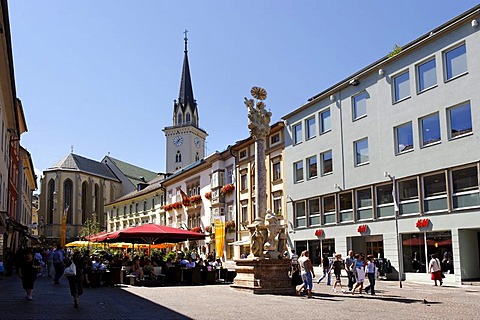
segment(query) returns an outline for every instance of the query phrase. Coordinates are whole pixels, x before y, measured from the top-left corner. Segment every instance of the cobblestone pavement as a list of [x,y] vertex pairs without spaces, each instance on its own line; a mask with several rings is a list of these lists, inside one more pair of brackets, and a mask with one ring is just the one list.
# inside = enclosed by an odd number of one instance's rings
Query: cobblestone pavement
[[404,287],[400,289],[397,282],[377,281],[377,296],[332,292],[331,287],[324,284],[315,284],[313,299],[294,296],[256,295],[235,291],[225,284],[205,286],[141,287],[124,286],[91,288],[86,288],[84,294],[80,299],[80,308],[74,310],[66,279],[62,277],[60,285],[53,285],[51,278],[39,278],[36,283],[32,301],[27,301],[19,278],[14,277],[0,277],[0,319],[164,319],[258,319],[258,313],[268,315],[268,319],[320,319],[333,317],[341,319],[353,316],[393,319],[480,319],[480,286],[442,287],[435,287],[431,284],[404,283]]

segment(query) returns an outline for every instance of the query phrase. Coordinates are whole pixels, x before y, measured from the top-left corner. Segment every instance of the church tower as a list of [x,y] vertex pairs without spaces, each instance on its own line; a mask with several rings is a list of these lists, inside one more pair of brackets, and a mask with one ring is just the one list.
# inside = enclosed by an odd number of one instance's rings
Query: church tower
[[187,35],[187,30],[184,31],[185,36],[184,39],[185,43],[184,58],[178,100],[174,100],[173,113],[173,125],[163,128],[166,140],[166,172],[172,173],[205,157],[205,141],[208,134],[204,130],[199,127],[199,119],[197,103],[194,98],[189,66],[187,44],[188,40]]

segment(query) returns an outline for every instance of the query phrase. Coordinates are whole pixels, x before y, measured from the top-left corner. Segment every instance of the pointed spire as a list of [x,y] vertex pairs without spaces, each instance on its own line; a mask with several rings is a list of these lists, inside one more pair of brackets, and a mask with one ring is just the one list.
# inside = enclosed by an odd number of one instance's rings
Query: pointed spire
[[196,102],[194,98],[189,67],[188,56],[187,44],[188,40],[187,36],[188,30],[185,29],[184,33],[185,35],[184,39],[185,43],[184,59],[182,71],[178,103],[181,107],[182,111],[185,111],[186,106],[189,104],[192,109],[192,113],[196,108]]

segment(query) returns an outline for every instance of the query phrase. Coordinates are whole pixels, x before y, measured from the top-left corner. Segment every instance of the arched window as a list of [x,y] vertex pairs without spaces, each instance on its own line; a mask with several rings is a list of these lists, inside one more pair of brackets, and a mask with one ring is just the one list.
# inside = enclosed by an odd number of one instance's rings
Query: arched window
[[88,185],[86,181],[82,183],[82,191],[81,206],[81,210],[82,216],[81,221],[82,225],[86,222],[87,218],[87,194]]
[[72,203],[73,197],[73,182],[69,179],[68,179],[64,181],[64,188],[63,186],[64,192],[64,210],[65,210],[67,214],[66,221],[68,224],[72,224],[73,218],[73,205],[72,207],[73,201]]
[[94,197],[94,207],[96,216],[99,217],[100,202],[99,185],[97,184],[95,184]]
[[174,161],[178,163],[182,161],[181,156],[181,155],[180,151],[177,151],[176,157],[176,161]]
[[191,117],[190,113],[187,113],[186,116],[186,122],[188,125],[191,121]]
[[54,197],[55,187],[55,183],[54,179],[51,179],[48,184],[48,190],[47,197],[48,195],[47,204],[47,224],[51,224],[53,223],[54,205]]
[[182,114],[179,112],[177,116],[177,121],[178,125],[181,125],[182,123]]

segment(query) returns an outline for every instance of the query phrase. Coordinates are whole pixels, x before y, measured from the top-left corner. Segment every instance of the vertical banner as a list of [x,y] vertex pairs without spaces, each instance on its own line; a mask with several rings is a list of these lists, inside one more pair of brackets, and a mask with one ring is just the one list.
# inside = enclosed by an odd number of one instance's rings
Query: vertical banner
[[61,233],[60,244],[62,248],[65,246],[66,242],[66,224],[69,207],[68,205],[64,210],[64,211],[61,218]]
[[225,216],[217,216],[214,218],[215,236],[216,255],[218,259],[219,258],[223,257],[224,253],[225,235]]

